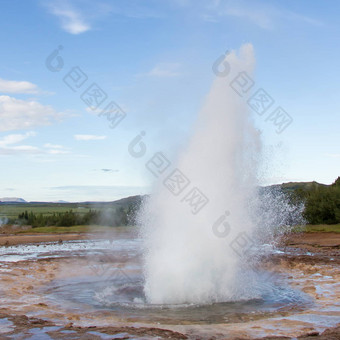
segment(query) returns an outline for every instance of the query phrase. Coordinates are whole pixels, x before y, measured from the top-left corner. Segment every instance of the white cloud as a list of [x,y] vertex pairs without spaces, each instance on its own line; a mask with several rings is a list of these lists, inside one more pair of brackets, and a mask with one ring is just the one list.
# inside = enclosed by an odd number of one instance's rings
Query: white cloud
[[64,147],[61,145],[54,144],[48,143],[44,144],[45,149],[46,148],[57,149],[61,149]]
[[31,153],[33,152],[34,153],[40,153],[41,151],[37,147],[29,145],[20,145],[18,146],[14,146],[10,148],[9,149],[9,150],[18,151],[24,151],[28,152],[27,151]]
[[38,93],[38,87],[34,84],[30,82],[26,81],[13,81],[2,79],[0,77],[0,92],[9,93],[19,93],[34,94]]
[[90,135],[74,135],[74,139],[78,141],[83,141],[98,140],[102,140],[106,139],[106,136]]
[[47,151],[49,152],[48,153],[53,155],[62,154],[69,154],[70,152],[71,151],[60,149],[51,149]]
[[18,143],[28,138],[36,135],[36,133],[32,131],[31,131],[24,134],[13,134],[5,136],[4,137],[0,139],[0,147],[6,147],[6,146]]
[[32,100],[23,100],[17,99],[13,97],[7,96],[0,96],[0,131],[6,131],[32,128],[32,127],[49,125],[51,124],[51,120],[60,118],[61,114],[56,112],[52,107],[47,105],[43,105],[36,101]]
[[64,148],[64,146],[56,144],[46,143],[45,145],[44,143],[44,148],[46,148],[48,149],[47,153],[50,154],[54,155],[61,154],[69,154],[70,152],[70,151]]
[[0,155],[26,154],[50,154],[52,155],[67,154],[71,153],[61,145],[52,144],[48,143],[44,144],[44,148],[49,150],[44,150],[34,146],[28,145],[13,145],[21,142],[27,139],[27,138],[36,136],[36,133],[34,131],[30,131],[24,134],[11,134],[0,138]]
[[180,75],[181,74],[178,70],[181,64],[177,63],[158,63],[152,70],[147,73],[141,75],[155,77],[175,77]]
[[78,34],[83,33],[90,30],[91,28],[90,24],[86,20],[85,18],[79,10],[71,6],[69,2],[63,1],[54,1],[49,3],[48,7],[50,12],[54,15],[60,20],[61,26],[66,32],[73,34]]
[[14,155],[33,154],[40,154],[41,152],[42,151],[38,148],[33,146],[27,145],[20,145],[22,146],[18,146],[6,148],[0,148],[0,155]]
[[36,136],[35,132],[31,131],[24,134],[13,134],[5,136],[4,137],[0,139],[0,154],[4,155],[21,154],[34,154],[41,153],[41,151],[37,147],[29,145],[17,145],[13,146],[13,144],[17,144],[30,137]]

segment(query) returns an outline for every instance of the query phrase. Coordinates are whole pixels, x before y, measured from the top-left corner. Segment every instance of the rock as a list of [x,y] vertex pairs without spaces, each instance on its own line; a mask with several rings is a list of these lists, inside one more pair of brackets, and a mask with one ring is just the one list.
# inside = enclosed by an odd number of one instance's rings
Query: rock
[[318,336],[320,333],[317,331],[311,331],[307,333],[307,336]]

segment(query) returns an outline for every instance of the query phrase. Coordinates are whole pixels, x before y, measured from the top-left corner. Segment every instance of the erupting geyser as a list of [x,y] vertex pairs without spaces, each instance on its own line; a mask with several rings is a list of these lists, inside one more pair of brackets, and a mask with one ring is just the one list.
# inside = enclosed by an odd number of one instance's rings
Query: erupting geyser
[[[175,196],[161,181],[142,211],[142,231],[145,249],[144,259],[145,293],[148,302],[159,304],[204,303],[227,301],[254,297],[254,293],[248,274],[244,273],[242,264],[244,259],[230,244],[242,233],[252,240],[255,225],[250,212],[250,208],[256,200],[257,174],[258,161],[261,145],[258,132],[253,125],[250,110],[242,94],[235,91],[235,84],[240,88],[244,79],[240,78],[231,88],[230,82],[243,72],[251,76],[254,65],[253,45],[247,44],[241,47],[238,55],[234,52],[229,53],[224,61],[231,67],[228,76],[216,77],[202,109],[190,141],[179,156],[176,166],[191,182],[184,192]],[[182,198],[195,186],[210,200],[197,214],[193,214],[190,205]],[[219,232],[212,230],[215,223],[224,220]]]

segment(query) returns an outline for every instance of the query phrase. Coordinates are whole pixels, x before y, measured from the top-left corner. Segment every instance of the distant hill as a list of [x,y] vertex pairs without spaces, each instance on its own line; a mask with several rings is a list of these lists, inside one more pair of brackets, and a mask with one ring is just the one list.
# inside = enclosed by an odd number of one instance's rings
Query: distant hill
[[[98,201],[92,201],[78,202],[72,203],[62,200],[50,202],[42,201],[31,201],[29,202],[22,198],[12,197],[8,197],[0,198],[0,204],[21,204],[44,205],[51,205],[55,204],[56,205],[60,204],[65,205],[69,205],[71,208],[79,206],[91,206],[95,207],[102,206],[100,207],[111,206],[122,207],[124,209],[131,205],[139,205],[145,197],[149,195],[136,195],[123,198],[118,200],[106,202]],[[260,192],[265,192],[268,190],[275,189],[280,190],[285,193],[291,193],[297,190],[307,192],[315,189],[331,187],[333,185],[328,185],[319,183],[315,181],[310,182],[291,182],[260,187]]]
[[310,190],[322,187],[326,187],[330,185],[328,185],[319,183],[315,181],[311,182],[290,182],[281,184],[281,188],[284,190],[289,191],[295,190],[297,189]]
[[12,197],[3,197],[5,198],[0,198],[0,202],[3,203],[27,203],[27,201],[22,198]]
[[[149,195],[136,195],[109,202],[86,202],[68,203],[64,201],[52,202],[28,202],[22,198],[12,197],[8,197],[0,198],[0,218],[5,217],[15,222],[20,214],[27,220],[26,215],[32,214],[36,214],[37,218],[43,214],[47,224],[52,222],[48,220],[48,216],[53,216],[56,214],[60,217],[68,217],[77,218],[77,216],[84,217],[84,221],[88,216],[87,224],[90,218],[95,219],[97,225],[126,225],[132,221],[143,201]],[[291,182],[267,186],[259,187],[259,193],[264,195],[264,199],[270,199],[271,195],[275,198],[286,197],[292,206],[304,205],[303,217],[311,224],[331,224],[340,223],[340,177],[338,177],[333,184],[327,185],[316,182]]]
[[292,192],[298,189],[300,189],[306,191],[322,187],[327,187],[331,185],[322,184],[315,181],[311,181],[313,182],[291,182],[279,184],[272,185],[264,187],[262,188],[274,188],[281,189],[282,191],[287,193]]
[[[126,208],[131,205],[139,205],[142,201],[148,195],[137,195],[124,198],[118,200],[106,202],[96,201],[88,201],[82,202],[72,203],[62,200],[52,202],[40,201],[31,201],[29,202],[22,198],[12,197],[8,197],[0,198],[0,204],[16,204],[49,205],[57,204],[69,205],[71,208],[79,206],[114,206],[119,207]],[[272,189],[276,189],[281,190],[286,193],[291,193],[298,189],[305,191],[312,190],[321,187],[331,187],[328,185],[322,184],[314,181],[312,182],[291,182],[260,187],[260,192],[265,191]]]
[[53,201],[49,202],[43,201],[31,201],[25,203],[29,204],[70,204],[70,202],[62,200],[57,200],[59,201]]
[[144,196],[138,195],[134,195],[136,196],[131,196],[112,202],[114,205],[125,208],[131,205],[135,205],[139,206],[142,202],[145,197],[147,197],[147,195],[142,195]]
[[61,205],[70,206],[70,208],[81,206],[114,206],[126,208],[132,204],[140,204],[143,199],[146,195],[134,195],[136,196],[131,196],[117,200],[108,202],[96,201],[76,202],[72,203],[62,200],[50,202],[42,201],[29,201],[29,202],[22,198],[12,197],[8,197],[0,198],[0,204],[15,204],[22,205],[20,204],[27,205]]
[[149,196],[147,195],[134,195],[136,196],[131,196],[117,200],[113,201],[89,201],[73,203],[66,203],[69,205],[73,205],[91,208],[95,208],[102,207],[102,208],[109,207],[117,207],[117,208],[121,207],[125,209],[126,208],[132,205],[139,205],[145,197]]

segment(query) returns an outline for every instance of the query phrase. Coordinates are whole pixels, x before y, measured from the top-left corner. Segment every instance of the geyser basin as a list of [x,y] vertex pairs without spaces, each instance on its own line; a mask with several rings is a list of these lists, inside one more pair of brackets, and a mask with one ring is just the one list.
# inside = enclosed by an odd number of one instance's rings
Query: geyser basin
[[[157,329],[168,329],[188,335],[192,338],[229,338],[242,336],[251,338],[278,335],[286,336],[293,338],[314,330],[321,332],[326,328],[335,326],[339,322],[340,306],[338,301],[340,276],[338,256],[326,259],[316,253],[311,256],[287,249],[282,252],[276,252],[262,263],[260,268],[266,268],[268,272],[260,269],[257,290],[257,298],[246,301],[237,301],[224,303],[168,305],[148,305],[145,301],[142,288],[140,241],[134,237],[136,228],[130,228],[126,231],[113,229],[114,234],[95,241],[79,241],[76,246],[72,243],[56,244],[52,247],[38,246],[46,249],[43,258],[39,259],[32,254],[33,248],[11,247],[5,248],[1,257],[2,306],[8,313],[39,317],[45,320],[52,320],[59,325],[73,323],[75,327],[68,328],[83,334],[78,326],[112,327],[138,329],[142,335],[145,330],[140,331],[140,327],[147,327],[156,337],[160,335]],[[16,248],[21,257],[25,251],[31,257],[15,263],[7,255],[6,250],[15,256]],[[278,272],[267,281],[267,273]],[[15,327],[20,331],[21,323]],[[87,332],[92,332],[94,328],[89,328]],[[36,324],[32,323],[31,327],[36,328]]]
[[246,301],[239,301],[209,304],[205,305],[190,304],[172,305],[165,305],[149,304],[145,302],[145,297],[143,293],[143,283],[139,281],[132,282],[98,281],[86,281],[81,277],[78,282],[74,280],[70,281],[55,282],[47,291],[48,297],[57,303],[61,303],[68,309],[80,309],[87,308],[92,311],[98,311],[111,310],[118,318],[128,321],[158,322],[176,324],[197,323],[223,323],[256,319],[282,312],[302,310],[311,304],[310,298],[300,291],[290,288],[284,284],[278,286],[272,282],[263,287],[263,292],[259,298]]
[[[244,321],[263,318],[269,315],[274,316],[282,312],[302,310],[312,303],[310,298],[305,294],[290,287],[284,276],[271,276],[270,281],[266,271],[258,273],[256,290],[258,294],[257,298],[249,300],[202,304],[185,303],[181,304],[153,304],[147,303],[144,293],[140,261],[136,257],[124,265],[111,263],[115,268],[112,272],[111,279],[107,277],[89,276],[80,276],[69,279],[56,280],[45,290],[45,294],[53,303],[60,304],[68,310],[88,310],[92,312],[108,311],[121,320],[129,321],[152,322],[175,324],[200,323],[200,324],[238,322],[240,320]],[[115,257],[124,257],[124,253],[118,252]]]

